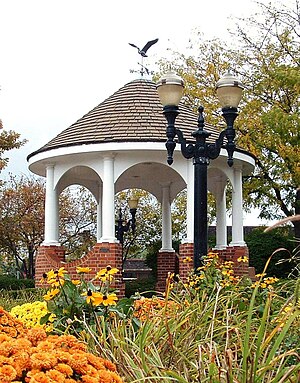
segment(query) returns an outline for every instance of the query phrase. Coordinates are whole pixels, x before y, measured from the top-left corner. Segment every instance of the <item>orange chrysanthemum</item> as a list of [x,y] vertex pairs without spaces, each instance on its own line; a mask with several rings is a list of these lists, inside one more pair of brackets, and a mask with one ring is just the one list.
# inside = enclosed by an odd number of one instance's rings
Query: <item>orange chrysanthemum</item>
[[[87,352],[87,346],[70,335],[53,335],[47,336],[44,330],[40,328],[33,328],[16,338],[11,337],[8,333],[8,331],[0,332],[0,383],[20,383],[25,381],[32,383],[75,383],[79,381],[89,383],[122,383],[122,379],[116,373],[116,366],[112,363]],[[2,309],[2,316],[9,320],[4,320],[3,323],[8,329],[13,322],[14,324],[14,318],[10,321],[10,316]]]

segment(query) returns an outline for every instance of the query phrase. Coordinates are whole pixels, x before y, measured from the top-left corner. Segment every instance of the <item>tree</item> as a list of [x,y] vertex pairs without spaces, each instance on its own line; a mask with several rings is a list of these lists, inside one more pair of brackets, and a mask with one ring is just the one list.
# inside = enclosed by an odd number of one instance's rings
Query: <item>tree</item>
[[145,256],[147,247],[151,244],[161,239],[161,207],[155,197],[145,190],[137,189],[130,189],[119,192],[116,196],[115,202],[116,220],[118,219],[119,210],[121,207],[122,216],[125,222],[128,222],[131,218],[127,201],[128,201],[131,196],[139,199],[136,215],[136,229],[133,234],[131,229],[124,235],[123,252],[123,264],[128,257],[141,257]]
[[[0,243],[1,261],[6,263],[7,266],[3,271],[7,272],[12,270],[12,264],[14,264],[14,268],[26,278],[33,278],[34,274],[35,254],[38,247],[44,239],[44,216],[45,194],[45,183],[43,179],[39,178],[22,176],[20,177],[11,176],[9,180],[0,186]],[[78,258],[90,250],[96,240],[95,232],[96,228],[96,204],[91,194],[84,188],[81,187],[77,188],[67,188],[60,196],[60,243],[65,246],[67,259],[70,260]]]
[[66,249],[66,257],[68,261],[80,258],[90,250],[96,242],[97,239],[96,234],[97,209],[96,202],[92,194],[83,186],[74,185],[67,188],[62,192],[59,199],[60,223],[60,242]]
[[[204,106],[207,113],[207,122],[218,126],[221,122],[215,111],[217,103],[215,92],[216,80],[229,68],[233,69],[241,78],[246,87],[244,100],[241,106],[242,111],[236,122],[238,144],[256,156],[256,169],[253,175],[244,180],[244,190],[246,207],[260,207],[261,211],[260,216],[269,219],[279,219],[300,213],[300,153],[299,149],[300,113],[299,97],[300,83],[300,24],[299,1],[295,1],[295,10],[284,6],[276,8],[271,5],[258,4],[260,11],[254,16],[239,21],[232,35],[235,47],[228,48],[225,42],[219,40],[205,41],[199,33],[197,37],[197,48],[191,44],[192,52],[199,52],[198,57],[193,53],[188,57],[174,52],[173,68],[185,79],[186,91],[184,101],[193,107],[199,106],[199,100]],[[300,238],[300,221],[294,221],[295,236]],[[164,71],[168,63],[161,62],[161,67]]]
[[26,140],[20,140],[20,134],[17,133],[11,130],[7,131],[3,129],[3,125],[1,119],[0,122],[0,173],[7,164],[8,162],[8,158],[4,157],[5,152],[16,148],[20,148],[21,146],[25,144]]
[[17,177],[11,176],[9,181],[0,186],[0,210],[1,214],[0,223],[0,247],[1,253],[14,260],[16,269],[20,272],[27,278],[33,278],[34,274],[34,255],[43,238],[44,228],[44,183],[42,180],[23,176],[19,179]]
[[[247,87],[248,100],[243,110],[242,117],[239,122],[241,144],[257,156],[257,172],[245,182],[245,187],[248,192],[249,203],[261,207],[261,216],[270,219],[287,217],[300,213],[300,153],[299,149],[300,135],[300,33],[300,16],[299,1],[295,0],[295,9],[290,9],[286,6],[276,8],[270,5],[259,4],[263,17],[260,21],[258,15],[247,19],[245,28],[242,23],[237,26],[237,32],[243,48],[234,56],[241,63],[239,71]],[[294,221],[295,237],[300,238],[300,221]],[[249,33],[246,27],[250,27]]]

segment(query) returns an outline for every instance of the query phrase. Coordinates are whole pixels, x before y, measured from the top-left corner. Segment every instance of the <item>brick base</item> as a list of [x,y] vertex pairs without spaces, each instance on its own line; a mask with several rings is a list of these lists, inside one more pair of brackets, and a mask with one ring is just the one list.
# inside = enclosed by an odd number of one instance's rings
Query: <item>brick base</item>
[[[243,262],[238,261],[239,258],[245,257],[249,260],[249,250],[247,246],[229,246],[225,249],[219,250],[214,250],[214,252],[218,253],[219,257],[224,261],[230,261],[234,262],[233,265],[234,275],[237,276],[245,276],[252,277],[253,275],[253,268],[249,268],[249,261]],[[255,275],[255,270],[254,273]]]
[[165,290],[166,284],[166,280],[169,272],[171,273],[178,274],[178,255],[174,252],[159,252],[157,255],[157,275],[156,290],[160,292],[164,292]]
[[[193,243],[182,243],[179,248],[179,255],[174,253],[158,253],[157,260],[157,283],[156,287],[157,291],[164,291],[166,282],[166,278],[169,272],[177,274],[178,272],[182,281],[186,281],[189,273],[193,270],[193,260],[194,248]],[[249,262],[238,262],[239,257],[249,257],[249,251],[247,246],[229,246],[223,250],[215,250],[214,252],[218,253],[220,258],[225,261],[233,261],[233,268],[235,276],[247,276],[254,280],[255,278],[255,271],[253,267],[249,267]]]
[[184,243],[179,245],[179,271],[180,279],[185,282],[186,282],[188,276],[193,269],[193,263],[194,247],[193,243]]
[[[41,246],[38,248],[35,268],[35,283],[36,287],[45,286],[39,281],[41,281],[43,274],[52,269],[56,270],[61,267],[65,268],[72,279],[77,279],[78,275],[75,268],[78,266],[91,268],[91,272],[87,275],[91,280],[99,270],[109,265],[112,267],[116,268],[120,271],[115,276],[115,280],[111,287],[118,289],[118,297],[125,297],[125,285],[122,278],[122,245],[119,243],[97,243],[87,255],[77,260],[69,262],[65,262],[65,251],[63,247],[55,246]],[[100,283],[100,281],[95,281],[95,284]]]

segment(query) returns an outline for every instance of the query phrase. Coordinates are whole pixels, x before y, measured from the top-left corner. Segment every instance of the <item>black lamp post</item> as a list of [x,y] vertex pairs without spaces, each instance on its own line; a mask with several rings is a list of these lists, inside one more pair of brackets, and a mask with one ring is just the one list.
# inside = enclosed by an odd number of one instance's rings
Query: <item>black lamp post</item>
[[130,198],[128,202],[130,210],[131,218],[131,219],[126,222],[124,220],[122,216],[122,210],[120,207],[119,212],[119,216],[117,221],[116,222],[116,228],[115,226],[117,240],[119,240],[123,247],[124,239],[124,233],[128,232],[131,228],[133,234],[135,233],[136,225],[136,219],[135,219],[137,208],[138,203],[138,199],[134,198]]
[[194,171],[194,268],[195,270],[203,264],[203,257],[207,255],[208,245],[207,202],[207,170],[210,160],[218,157],[222,147],[226,148],[228,155],[227,161],[229,166],[233,166],[233,155],[235,148],[234,137],[235,139],[234,121],[238,115],[238,105],[242,96],[243,86],[241,82],[230,73],[225,74],[216,84],[217,95],[222,108],[222,114],[226,122],[226,128],[220,134],[216,141],[212,143],[206,141],[211,134],[204,129],[203,107],[199,106],[198,129],[191,134],[195,139],[195,143],[188,143],[179,129],[175,128],[175,120],[179,112],[178,105],[183,94],[184,83],[182,79],[174,73],[169,72],[158,81],[157,88],[160,100],[163,106],[163,112],[167,121],[167,128],[166,132],[167,138],[166,146],[168,155],[167,161],[170,166],[173,162],[173,153],[176,146],[175,137],[177,136],[183,156],[188,159],[193,157]]

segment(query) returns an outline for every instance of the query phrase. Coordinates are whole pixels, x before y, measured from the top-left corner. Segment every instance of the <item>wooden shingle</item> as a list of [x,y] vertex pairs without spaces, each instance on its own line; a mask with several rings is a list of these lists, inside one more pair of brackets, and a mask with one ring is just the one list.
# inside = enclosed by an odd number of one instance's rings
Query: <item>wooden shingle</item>
[[[139,79],[128,83],[105,100],[51,140],[45,145],[30,155],[29,158],[38,153],[57,148],[78,145],[114,142],[135,142],[139,141],[150,142],[166,142],[166,120],[162,113],[162,106],[159,100],[155,84],[151,81],[143,79]],[[187,139],[191,136],[191,132],[197,129],[197,115],[183,105],[180,105],[180,113],[176,120],[176,127],[181,129]],[[207,130],[212,133],[210,139],[214,140],[218,134],[218,129],[210,126],[206,126]]]

